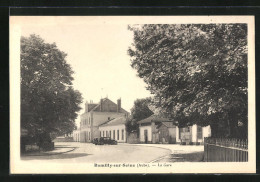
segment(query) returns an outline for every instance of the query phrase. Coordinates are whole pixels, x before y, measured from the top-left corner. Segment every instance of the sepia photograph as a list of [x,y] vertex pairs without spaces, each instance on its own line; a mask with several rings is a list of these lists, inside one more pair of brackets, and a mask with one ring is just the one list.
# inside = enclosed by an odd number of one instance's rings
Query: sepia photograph
[[10,174],[80,174],[138,173],[256,173],[255,117],[255,47],[254,16],[10,16]]

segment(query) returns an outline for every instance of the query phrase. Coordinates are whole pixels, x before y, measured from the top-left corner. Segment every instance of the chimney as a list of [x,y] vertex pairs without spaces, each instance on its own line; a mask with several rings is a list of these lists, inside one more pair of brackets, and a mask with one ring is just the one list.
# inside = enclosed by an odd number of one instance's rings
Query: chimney
[[103,103],[102,105],[102,99],[100,99],[100,112],[102,112],[103,108],[102,110],[103,105],[102,107]]
[[117,100],[117,112],[120,112],[121,108],[121,98]]
[[85,107],[85,112],[88,112],[88,102],[86,100]]

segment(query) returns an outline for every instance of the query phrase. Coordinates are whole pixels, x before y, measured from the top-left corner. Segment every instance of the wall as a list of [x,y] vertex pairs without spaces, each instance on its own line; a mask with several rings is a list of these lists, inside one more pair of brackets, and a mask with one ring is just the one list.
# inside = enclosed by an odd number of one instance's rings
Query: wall
[[208,124],[208,126],[202,128],[203,139],[204,141],[204,137],[210,137],[211,135],[211,128]]
[[90,127],[91,125],[92,120],[93,122],[93,114],[90,112],[86,113],[85,113],[81,115],[81,119],[80,126],[81,129]]
[[[126,131],[125,126],[124,124],[119,124],[121,125],[104,126],[105,127],[100,126],[99,129],[100,132],[101,130],[101,136],[103,137],[107,137],[106,132],[107,130],[109,135],[109,131],[111,131],[111,135],[113,136],[109,136],[112,138],[110,139],[113,139],[119,142],[126,142],[126,133],[127,135]],[[119,130],[119,140],[117,137],[117,130]],[[115,129],[115,137],[114,139],[113,132]],[[123,139],[122,138],[122,129],[124,134]],[[105,134],[105,136],[103,136],[103,130]]]
[[127,143],[134,144],[140,143],[139,142],[139,138],[137,136],[137,132],[132,132],[134,133],[129,133],[127,136]]
[[169,141],[169,133],[168,129],[165,125],[161,125],[163,126],[160,126],[159,131],[159,142],[166,143],[170,142]]
[[73,141],[78,142],[80,141],[80,131],[79,130],[75,130],[74,132],[73,130]]
[[180,143],[181,141],[179,137],[179,127],[176,126],[176,143]]
[[[211,130],[210,126],[202,127],[202,137],[203,135],[202,139],[197,139],[197,127],[198,127],[195,123],[191,128],[192,142],[202,142],[204,141],[204,137],[210,137],[211,135]],[[181,142],[180,138],[179,137],[179,129],[180,128],[176,127],[176,142],[179,142],[177,143]]]
[[152,127],[150,126],[141,126],[139,127],[140,133],[139,137],[140,135],[140,142],[145,142],[144,134],[144,130],[148,129],[147,130],[148,134],[148,142],[152,142]]
[[98,127],[97,126],[93,126],[91,129],[92,137],[92,139],[97,138],[101,137],[100,136],[100,132]]
[[190,141],[194,142],[198,142],[197,137],[197,126],[195,123],[191,128],[192,136],[192,140]]
[[176,143],[176,135],[177,131],[175,130],[177,130],[175,126],[174,128],[168,128],[169,132],[169,137],[170,135],[171,139],[170,143]]
[[85,128],[81,130],[80,133],[80,142],[91,142],[92,138],[91,137],[92,133],[91,135],[91,129],[89,128]]

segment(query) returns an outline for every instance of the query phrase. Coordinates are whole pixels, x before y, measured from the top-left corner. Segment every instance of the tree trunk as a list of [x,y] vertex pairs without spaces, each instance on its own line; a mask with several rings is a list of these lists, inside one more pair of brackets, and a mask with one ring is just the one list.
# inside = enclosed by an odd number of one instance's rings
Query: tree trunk
[[210,125],[211,129],[211,137],[218,137],[218,125],[216,124],[212,124]]

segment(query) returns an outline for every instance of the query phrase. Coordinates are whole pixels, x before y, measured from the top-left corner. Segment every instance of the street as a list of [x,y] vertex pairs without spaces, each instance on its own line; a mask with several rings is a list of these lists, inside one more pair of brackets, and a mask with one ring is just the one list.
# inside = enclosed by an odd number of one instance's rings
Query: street
[[69,152],[62,153],[58,153],[53,155],[35,156],[24,156],[20,159],[25,160],[41,161],[62,162],[72,162],[83,163],[104,162],[121,163],[130,162],[128,163],[142,162],[147,163],[157,159],[171,154],[171,150],[168,149],[155,147],[147,145],[135,145],[119,143],[118,145],[96,145],[89,143],[65,142],[55,143],[55,148],[61,149],[64,148]]

